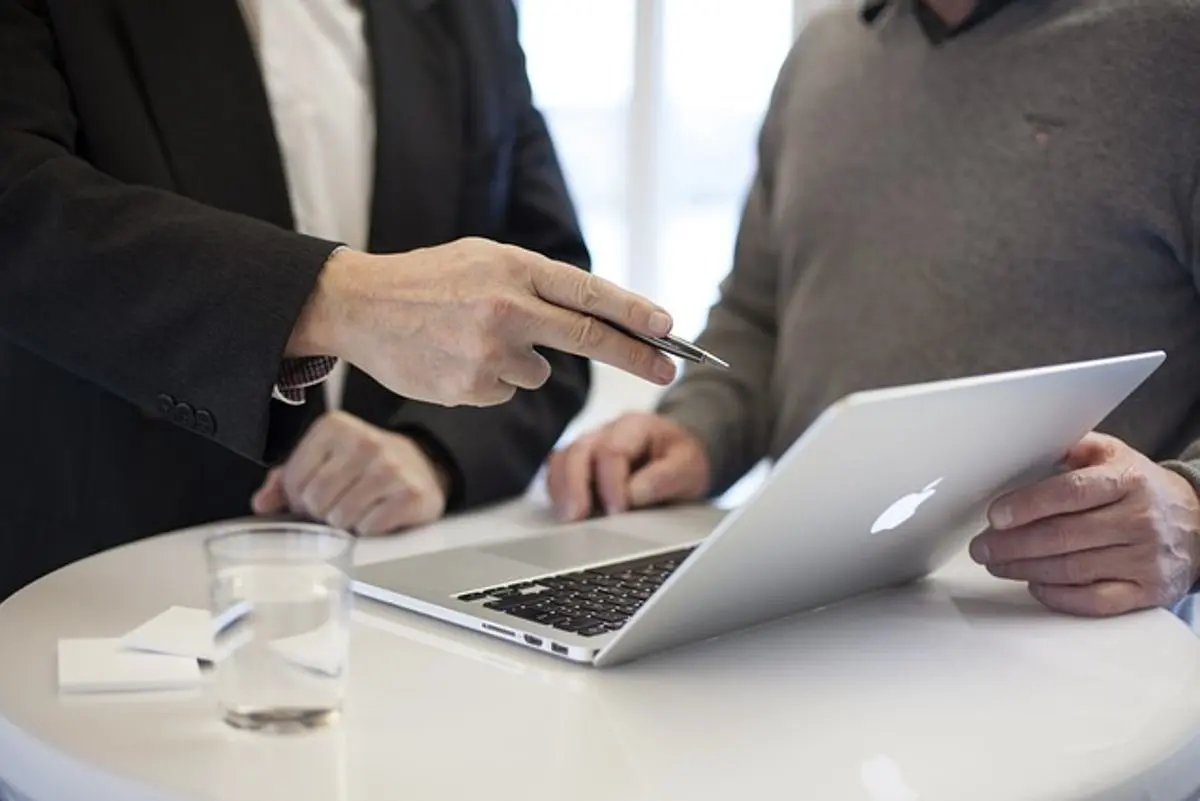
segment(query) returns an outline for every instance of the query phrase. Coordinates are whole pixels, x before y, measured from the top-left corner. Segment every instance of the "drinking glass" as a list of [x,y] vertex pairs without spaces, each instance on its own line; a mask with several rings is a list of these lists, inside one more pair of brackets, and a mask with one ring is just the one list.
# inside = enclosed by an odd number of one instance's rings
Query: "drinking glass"
[[234,727],[253,730],[286,731],[316,728],[332,722],[341,713],[348,677],[349,625],[354,538],[345,532],[319,524],[286,523],[253,523],[225,527],[205,541],[211,607],[215,633],[214,669],[217,698],[224,720]]

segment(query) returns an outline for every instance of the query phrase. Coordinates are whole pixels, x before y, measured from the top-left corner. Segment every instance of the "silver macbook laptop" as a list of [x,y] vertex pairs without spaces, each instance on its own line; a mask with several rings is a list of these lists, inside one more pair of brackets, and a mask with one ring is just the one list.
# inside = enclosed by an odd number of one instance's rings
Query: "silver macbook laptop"
[[580,663],[606,667],[677,645],[698,641],[927,576],[985,528],[988,504],[1001,493],[1054,473],[1068,448],[1096,427],[1164,361],[1164,353],[1157,352],[853,394],[832,406],[790,448],[750,500],[718,521],[706,514],[633,514],[560,527],[531,537],[404,558],[357,568],[355,590],[361,595]]

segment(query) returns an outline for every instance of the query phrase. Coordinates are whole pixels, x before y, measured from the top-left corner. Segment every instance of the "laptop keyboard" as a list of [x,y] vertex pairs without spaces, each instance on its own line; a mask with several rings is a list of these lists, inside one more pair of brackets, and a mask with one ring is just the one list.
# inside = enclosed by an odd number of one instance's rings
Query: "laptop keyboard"
[[569,573],[475,591],[456,596],[460,601],[478,603],[488,609],[586,637],[596,636],[619,629],[664,582],[693,550],[694,546],[685,549]]

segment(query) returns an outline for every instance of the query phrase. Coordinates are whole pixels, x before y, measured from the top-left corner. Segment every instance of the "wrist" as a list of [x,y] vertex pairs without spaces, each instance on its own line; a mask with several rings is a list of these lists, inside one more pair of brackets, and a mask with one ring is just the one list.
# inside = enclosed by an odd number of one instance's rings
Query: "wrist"
[[355,284],[354,276],[371,256],[341,245],[331,252],[318,276],[315,287],[297,320],[287,344],[286,357],[295,358],[326,356],[346,358],[344,343],[346,324],[351,316],[347,310],[351,300],[351,288]]
[[1171,461],[1159,465],[1167,470],[1178,489],[1176,506],[1182,509],[1184,519],[1181,524],[1186,528],[1187,543],[1191,569],[1191,588],[1195,588],[1200,582],[1200,471],[1193,462]]
[[439,439],[425,428],[417,426],[407,426],[395,432],[406,438],[424,455],[432,470],[442,491],[447,510],[451,510],[460,504],[462,492],[462,476],[453,456]]

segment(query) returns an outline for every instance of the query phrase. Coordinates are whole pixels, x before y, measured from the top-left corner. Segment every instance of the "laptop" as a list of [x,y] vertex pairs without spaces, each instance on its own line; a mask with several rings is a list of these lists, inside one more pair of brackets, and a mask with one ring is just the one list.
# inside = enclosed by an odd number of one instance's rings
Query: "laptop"
[[606,667],[923,578],[945,563],[986,527],[987,508],[998,495],[1053,474],[1067,450],[1100,423],[1160,366],[1166,354],[1153,352],[850,394],[824,411],[779,460],[749,501],[719,517],[685,508],[667,514],[637,513],[550,528],[526,537],[411,556],[356,568],[353,588],[360,595],[578,663]]

